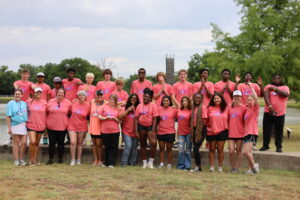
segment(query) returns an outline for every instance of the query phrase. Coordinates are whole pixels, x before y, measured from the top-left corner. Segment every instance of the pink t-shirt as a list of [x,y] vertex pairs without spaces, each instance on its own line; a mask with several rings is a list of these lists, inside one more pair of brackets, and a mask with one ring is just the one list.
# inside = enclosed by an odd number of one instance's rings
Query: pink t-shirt
[[259,107],[260,106],[256,105],[251,108],[247,106],[247,108],[246,112],[244,116],[244,136],[245,136],[249,135],[247,134],[258,135],[258,123]]
[[29,99],[26,101],[28,110],[28,116],[27,127],[32,130],[37,131],[44,131],[46,130],[46,126],[47,108],[47,103],[45,100],[41,99],[38,101],[30,99]]
[[141,82],[138,80],[134,80],[132,83],[131,87],[130,94],[135,93],[138,95],[140,102],[143,102],[143,92],[145,88],[153,89],[152,88],[152,82],[146,79],[145,78],[143,82]]
[[[200,93],[203,95],[203,104],[204,106],[208,106],[210,99],[207,94],[207,92],[205,88],[203,87]],[[198,93],[199,93],[200,88],[202,84],[201,81],[199,82],[194,83],[193,88],[193,94]],[[211,82],[207,81],[205,84],[208,90],[211,94],[214,94],[214,84]]]
[[[242,93],[242,104],[247,105],[247,102],[248,96],[252,94],[252,91],[250,87],[245,83],[242,83],[238,85],[238,91],[239,89]],[[254,83],[250,83],[252,86],[258,97],[259,96],[260,96],[261,91],[259,86],[257,85],[259,84]]]
[[178,129],[177,134],[180,135],[189,135],[191,132],[190,125],[191,127],[191,110],[186,109],[180,110],[182,109],[178,109],[178,113],[177,117],[178,121]]
[[[111,119],[107,120],[102,120],[101,123],[101,132],[102,134],[106,134],[119,133],[120,132],[119,125],[115,120]],[[121,109],[119,108],[114,108],[110,107],[107,103],[100,108],[99,116],[100,114],[102,117],[113,116],[117,118],[118,118],[121,111]]]
[[[284,97],[280,96],[274,91],[270,91],[269,94],[269,98],[272,106],[275,112],[277,112],[276,116],[281,116],[286,114],[286,107],[288,99],[288,97]],[[289,87],[287,86],[280,86],[268,85],[264,88],[264,92],[265,91],[271,87],[274,87],[280,90],[286,91],[286,92],[290,93]],[[266,103],[265,105],[264,112],[265,112],[269,113],[269,109]]]
[[143,126],[147,127],[152,126],[153,122],[153,119],[158,116],[158,109],[156,105],[157,104],[151,103],[146,104],[142,103],[140,103],[137,107],[135,112],[135,116],[138,117],[138,123],[142,125]]
[[90,104],[87,102],[86,102],[82,104],[78,101],[77,101],[73,103],[71,107],[71,116],[68,125],[68,129],[69,131],[82,132],[87,132],[88,128],[87,123],[87,116],[89,116],[90,112]]
[[19,85],[19,89],[23,90],[22,91],[22,96],[21,100],[23,101],[27,101],[30,97],[30,94],[34,93],[33,92],[32,88],[30,87],[34,84],[33,83],[29,81],[25,81],[19,80],[17,81],[16,82],[15,80],[14,85],[17,84]]
[[62,82],[64,88],[66,93],[65,96],[68,100],[72,102],[76,97],[79,85],[76,83],[80,81],[81,80],[77,78],[73,78],[73,80],[72,81],[68,81],[68,79],[63,79]]
[[126,91],[122,90],[120,91],[116,90],[111,94],[114,94],[118,96],[118,102],[127,101],[128,97],[128,93]]
[[47,119],[47,128],[52,130],[63,131],[67,130],[69,119],[68,114],[70,113],[71,109],[71,103],[68,99],[64,98],[65,99],[61,100],[59,104],[56,98],[49,100],[47,106],[47,110],[48,114]]
[[95,98],[96,86],[92,85],[84,84],[85,85],[80,85],[77,91],[78,94],[79,91],[83,91],[82,90],[86,92],[87,94],[87,102],[91,102],[91,100]]
[[105,82],[107,81],[99,81],[96,86],[97,90],[102,90],[103,92],[103,99],[107,101],[108,101],[110,96],[115,89],[116,91],[116,87],[115,82],[111,81]]
[[187,81],[186,80],[183,84],[183,82],[180,81],[176,83],[173,86],[172,91],[171,93],[175,95],[175,97],[179,104],[181,101],[182,97],[187,96],[190,98],[193,94],[193,84]]
[[[156,95],[161,91],[163,86],[164,86],[164,91],[166,91],[170,97],[172,90],[172,86],[166,83],[162,84],[164,85],[161,84],[157,84],[153,86],[154,95]],[[167,95],[166,94],[165,92],[162,92],[159,97],[155,100],[155,102],[158,107],[161,106],[161,102],[163,97]]]
[[[227,104],[227,106],[231,106],[232,102],[232,96],[229,92],[228,89],[225,89],[223,95],[224,98]],[[215,83],[214,88],[215,91],[221,93],[225,87],[226,83],[227,82],[222,81],[218,81],[220,82]],[[235,83],[229,80],[229,89],[232,91],[230,92],[234,92],[235,84]]]
[[51,89],[49,85],[45,83],[39,84],[40,83],[36,83],[35,86],[41,88],[42,90],[42,94],[41,98],[46,101],[48,101],[48,95],[51,95]]
[[89,133],[92,135],[100,135],[101,133],[101,120],[98,118],[100,110],[103,105],[96,105],[95,100],[92,100],[91,102],[90,119]]
[[56,90],[55,88],[51,90],[51,99],[55,98],[57,93],[57,88]]
[[246,112],[246,107],[243,105],[239,105],[241,106],[234,106],[232,109],[232,106],[228,106],[229,110],[229,133],[228,137],[231,138],[240,138],[244,137],[244,116]]
[[221,132],[227,129],[228,129],[228,110],[227,106],[226,108],[222,113],[219,106],[209,106],[207,110],[207,115],[208,119],[207,126],[207,135],[211,136],[212,135],[217,135]]
[[158,112],[160,120],[159,119],[157,134],[160,135],[170,134],[174,134],[176,133],[175,126],[175,120],[177,117],[177,109],[174,108],[169,106],[168,108],[165,108],[161,106],[158,108]]
[[[129,113],[124,117],[122,124],[122,133],[128,135],[128,136],[136,138],[138,136],[136,136],[134,123],[135,119],[135,113],[133,112]],[[123,106],[122,110],[123,114],[125,112],[125,108]]]

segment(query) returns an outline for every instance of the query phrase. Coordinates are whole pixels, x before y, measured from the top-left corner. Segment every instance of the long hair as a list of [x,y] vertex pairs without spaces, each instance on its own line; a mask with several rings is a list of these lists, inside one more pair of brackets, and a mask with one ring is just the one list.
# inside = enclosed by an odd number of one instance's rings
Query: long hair
[[226,108],[227,104],[224,98],[220,93],[217,92],[211,97],[208,107],[210,106],[214,106],[212,107],[216,106],[215,102],[214,101],[215,96],[219,96],[221,98],[221,102],[220,107],[222,113]]
[[[134,105],[135,109],[140,103],[140,102],[137,94],[135,93],[131,93],[133,94],[130,94],[128,98],[125,106],[125,110],[127,110],[131,105],[132,107],[131,99],[134,95],[135,96],[137,100],[135,104]],[[133,112],[132,110],[131,112]]]
[[170,103],[169,102],[169,106],[171,106],[172,108],[173,104],[170,96],[167,95],[163,97],[161,101],[161,106],[163,106],[163,101],[166,97],[168,99]]
[[115,107],[117,107],[118,101],[118,96],[115,94],[111,94],[109,98],[110,100],[112,98],[114,101]]
[[188,101],[188,105],[187,109],[190,110],[191,110],[192,106],[190,98],[187,96],[183,96],[185,97],[182,97],[180,104],[180,109],[183,110],[184,108],[183,104],[183,100],[186,99]]

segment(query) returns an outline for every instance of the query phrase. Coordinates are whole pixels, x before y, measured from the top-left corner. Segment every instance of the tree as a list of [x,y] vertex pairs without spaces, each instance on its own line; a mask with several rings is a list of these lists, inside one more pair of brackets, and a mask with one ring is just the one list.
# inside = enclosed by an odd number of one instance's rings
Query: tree
[[17,73],[10,70],[8,72],[8,66],[0,66],[0,78],[1,82],[0,87],[0,94],[11,95],[13,93],[14,89],[13,84],[14,82],[17,78]]

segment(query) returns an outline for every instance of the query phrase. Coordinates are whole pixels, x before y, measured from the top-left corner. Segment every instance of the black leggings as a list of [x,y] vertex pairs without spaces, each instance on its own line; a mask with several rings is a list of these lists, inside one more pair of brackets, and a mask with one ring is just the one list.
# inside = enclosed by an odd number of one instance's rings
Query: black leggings
[[65,136],[67,131],[60,131],[52,130],[48,129],[49,145],[49,150],[48,148],[49,156],[49,160],[53,160],[54,156],[55,148],[57,142],[58,148],[58,159],[61,160],[63,159],[64,151],[64,144]]
[[[199,151],[200,147],[205,139],[207,134],[207,130],[205,126],[204,126],[202,130],[201,135],[202,135],[200,139],[196,144],[195,142],[195,138],[193,138],[193,149],[195,162],[196,166],[201,166],[201,155]],[[195,132],[195,127],[194,130]]]
[[102,134],[103,141],[105,148],[105,165],[108,166],[110,165],[115,166],[117,157],[119,141],[119,132],[117,133]]

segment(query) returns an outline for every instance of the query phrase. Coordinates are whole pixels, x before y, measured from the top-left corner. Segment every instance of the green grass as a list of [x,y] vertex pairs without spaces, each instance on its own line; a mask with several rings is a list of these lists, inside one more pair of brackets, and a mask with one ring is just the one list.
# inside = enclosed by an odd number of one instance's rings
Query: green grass
[[203,172],[195,174],[196,173],[185,172],[174,170],[157,169],[151,170],[138,167],[130,167],[124,168],[118,167],[114,169],[105,168],[86,165],[71,167],[66,164],[49,166],[43,165],[32,167],[16,167],[9,161],[0,161],[0,199],[107,199],[212,199],[287,199],[300,199],[300,173],[281,170],[261,170],[260,174],[254,175],[223,173],[209,173],[207,169]]
[[7,103],[14,98],[12,97],[0,97],[0,103]]

